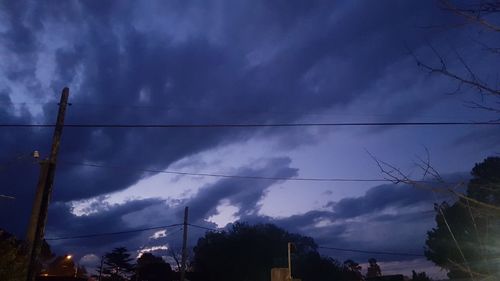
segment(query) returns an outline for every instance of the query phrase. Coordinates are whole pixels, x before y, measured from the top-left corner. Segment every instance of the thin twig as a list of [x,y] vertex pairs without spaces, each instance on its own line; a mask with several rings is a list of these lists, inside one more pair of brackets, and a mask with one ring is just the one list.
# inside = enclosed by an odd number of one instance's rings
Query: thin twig
[[429,65],[423,62],[418,58],[416,59],[417,65],[427,70],[431,73],[439,73],[448,77],[452,78],[460,83],[465,84],[477,89],[481,92],[485,92],[488,94],[496,96],[500,96],[500,90],[491,87],[485,84],[469,79],[460,76],[454,73],[449,71],[445,68],[436,68]]
[[[440,0],[440,2],[444,4],[447,9],[464,18],[472,22],[475,22],[492,30],[498,32],[500,32],[500,26],[498,26],[486,20],[482,17],[481,18],[481,14],[482,8],[471,10],[460,9],[449,1],[447,0]],[[496,12],[499,10],[494,10],[490,12]],[[478,15],[474,15],[475,12]]]

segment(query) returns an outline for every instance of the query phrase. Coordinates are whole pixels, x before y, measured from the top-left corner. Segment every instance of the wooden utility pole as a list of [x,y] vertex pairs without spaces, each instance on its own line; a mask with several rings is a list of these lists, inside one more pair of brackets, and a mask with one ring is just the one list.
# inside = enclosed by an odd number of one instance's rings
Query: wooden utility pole
[[288,279],[291,280],[292,280],[291,258],[292,243],[289,242],[288,245]]
[[185,207],[184,217],[183,230],[183,240],[182,251],[181,270],[180,281],[184,281],[185,279],[186,264],[187,256],[187,247],[188,227],[188,207]]
[[101,281],[102,274],[104,262],[105,255],[102,255],[101,258],[100,268],[99,272],[98,281]]
[[65,87],[62,91],[57,118],[52,141],[50,156],[46,159],[40,161],[40,172],[35,199],[33,204],[33,208],[27,235],[27,252],[28,262],[27,281],[31,281],[35,280],[38,261],[43,241],[49,203],[52,190],[55,173],[57,159],[64,122],[65,115],[69,94],[69,88]]

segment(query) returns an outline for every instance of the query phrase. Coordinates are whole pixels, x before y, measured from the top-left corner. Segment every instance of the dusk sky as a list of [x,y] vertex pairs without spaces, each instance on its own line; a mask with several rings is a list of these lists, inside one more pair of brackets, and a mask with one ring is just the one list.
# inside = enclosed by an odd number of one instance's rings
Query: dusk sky
[[[499,101],[467,87],[437,73],[432,74],[418,66],[414,57],[439,68],[439,55],[445,59],[450,70],[466,75],[461,58],[487,83],[498,84],[499,56],[485,51],[480,42],[499,45],[498,37],[473,24],[464,24],[461,18],[441,8],[438,1],[148,1],[0,1],[0,124],[54,124],[62,88],[70,87],[66,124],[272,124],[382,122],[484,122],[498,119],[498,113],[467,107],[469,101],[490,105]],[[500,152],[500,126],[462,126],[348,126],[181,128],[64,128],[46,231],[47,238],[136,229],[182,223],[184,206],[190,206],[190,223],[210,228],[223,228],[232,222],[273,223],[290,231],[313,237],[319,246],[423,255],[426,234],[434,225],[433,203],[454,198],[403,184],[359,180],[385,178],[371,155],[394,165],[418,180],[424,176],[415,162],[429,151],[432,166],[449,182],[466,181],[474,164]],[[40,167],[29,154],[37,149],[43,158],[49,154],[53,128],[0,127],[0,193],[16,199],[0,199],[0,227],[23,238],[27,227]],[[180,226],[113,236],[49,241],[57,254],[73,253],[81,264],[93,268],[103,253],[121,245],[134,251],[159,246],[181,249]],[[439,278],[446,275],[424,257],[368,254],[321,249],[321,253],[342,261],[351,258],[365,264],[370,256],[379,259],[383,271],[409,273],[414,268]],[[189,228],[189,246],[194,246],[204,229]],[[170,172],[258,177],[267,179],[182,175]],[[284,180],[296,178],[340,179],[344,181]],[[165,250],[152,253],[167,256]]]

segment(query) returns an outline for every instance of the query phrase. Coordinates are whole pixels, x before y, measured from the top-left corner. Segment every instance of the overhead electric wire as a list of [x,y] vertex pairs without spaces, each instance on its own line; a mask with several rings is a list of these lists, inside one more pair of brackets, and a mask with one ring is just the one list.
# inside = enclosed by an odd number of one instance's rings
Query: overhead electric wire
[[[215,123],[181,124],[75,124],[65,124],[64,127],[73,128],[169,128],[173,129],[182,128],[255,128],[266,127],[270,128],[287,127],[336,127],[340,126],[344,127],[357,126],[461,126],[465,125],[469,126],[488,125],[500,125],[500,122],[475,122],[469,121],[471,122],[340,122],[318,123],[236,123]],[[55,124],[0,124],[0,127],[5,128],[51,128],[55,127]]]
[[[381,251],[376,251],[364,250],[356,249],[342,248],[323,246],[318,246],[319,249],[324,249],[340,251],[352,252],[370,254],[388,255],[407,256],[417,256],[422,257],[425,255],[413,253],[391,252]],[[221,230],[216,229],[202,226],[193,224],[188,224],[189,226],[215,232],[220,232]]]
[[[283,177],[252,176],[244,175],[233,175],[213,173],[203,173],[185,172],[164,170],[146,169],[142,169],[134,168],[123,166],[111,166],[99,164],[90,163],[86,163],[67,161],[61,161],[60,162],[72,165],[76,165],[100,168],[117,169],[124,170],[122,169],[133,170],[143,172],[158,173],[173,174],[177,175],[194,176],[204,176],[208,177],[229,178],[244,179],[253,180],[268,180],[291,181],[300,181],[323,182],[394,182],[389,179],[371,179],[349,178],[311,178],[293,177],[289,178]],[[427,181],[431,184],[433,182]]]
[[[178,226],[182,226],[182,223],[163,226],[157,226],[145,228],[128,230],[120,231],[117,232],[99,233],[83,235],[70,236],[50,238],[44,239],[50,241],[59,240],[64,240],[77,239],[98,237],[103,236],[116,235],[128,233],[140,232],[150,230],[172,227]],[[318,246],[319,249],[325,249],[339,251],[354,252],[358,253],[371,254],[385,255],[408,256],[422,257],[425,255],[413,253],[396,252],[376,251],[355,249],[345,248],[340,248],[324,246]],[[189,226],[210,231],[221,232],[221,230],[216,229],[202,226],[194,224],[188,224]],[[176,233],[180,231],[176,231],[171,233],[171,235]]]
[[406,256],[424,257],[426,255],[421,254],[411,253],[393,252],[377,251],[361,250],[357,249],[341,248],[322,246],[318,246],[319,249],[325,249],[339,251],[353,252],[360,253],[370,254],[387,255]]
[[[140,104],[99,103],[77,102],[72,102],[67,104],[76,108],[82,108],[86,110],[98,108],[108,109],[112,108],[123,109],[136,109],[168,111],[175,110],[180,110],[184,111],[188,110],[206,113],[235,113],[239,114],[243,113],[258,114],[281,115],[297,115],[342,116],[365,116],[388,117],[394,117],[394,114],[386,113],[354,113],[324,111],[315,111],[313,112],[305,110],[257,110],[238,108],[218,108],[216,109],[199,106],[156,105]],[[48,105],[59,106],[57,100],[52,102],[0,102],[0,104],[11,105],[39,105],[43,106]],[[433,115],[426,114],[418,116],[425,118],[455,118],[457,115]],[[213,110],[207,112],[206,110]]]
[[178,226],[183,226],[182,222],[177,224],[166,225],[160,226],[156,226],[152,227],[135,229],[119,231],[114,232],[96,233],[80,235],[72,236],[64,236],[60,237],[46,238],[45,240],[49,241],[61,240],[78,239],[91,238],[105,236],[117,235],[130,233],[141,232],[151,230],[166,228]]
[[193,224],[189,224],[188,222],[188,225],[193,227],[206,230],[211,231],[217,232],[221,232],[222,231],[214,228],[212,228],[206,227]]
[[7,160],[6,162],[0,163],[0,171],[6,170],[16,164],[20,162],[29,156],[31,156],[31,155],[23,153],[21,153],[11,159]]

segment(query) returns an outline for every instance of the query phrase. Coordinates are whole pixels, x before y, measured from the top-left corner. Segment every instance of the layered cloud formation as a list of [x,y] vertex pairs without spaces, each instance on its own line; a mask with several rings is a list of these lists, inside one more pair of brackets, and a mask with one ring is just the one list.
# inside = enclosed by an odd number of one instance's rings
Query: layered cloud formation
[[[189,124],[326,122],[330,121],[491,120],[492,114],[462,107],[463,100],[475,99],[475,93],[466,89],[459,95],[445,95],[457,86],[451,81],[421,72],[409,51],[432,63],[437,61],[431,45],[449,59],[454,54],[450,49],[461,53],[480,74],[492,72],[491,56],[469,52],[477,46],[470,38],[494,41],[474,27],[447,29],[458,21],[454,16],[438,8],[432,0],[404,3],[393,1],[359,3],[326,1],[216,1],[212,2],[154,1],[127,3],[112,1],[11,1],[0,4],[0,123],[5,124],[44,124],[54,122],[59,92],[65,85],[70,87],[70,102],[66,122],[74,124]],[[163,178],[145,170],[162,171],[207,172],[263,177],[291,178],[296,177],[381,178],[379,172],[365,149],[411,172],[419,171],[407,162],[424,146],[429,148],[436,167],[447,173],[468,171],[474,163],[498,150],[498,128],[398,128],[379,127],[342,129],[198,128],[157,129],[153,128],[65,128],[46,235],[53,237],[175,224],[181,221],[184,205],[190,205],[192,223],[213,228],[236,220],[275,223],[289,230],[313,236],[319,244],[376,250],[421,252],[426,231],[433,225],[432,203],[436,200],[429,192],[402,186],[361,183],[318,183],[207,177],[172,176]],[[0,128],[0,162],[1,194],[16,196],[15,200],[0,200],[0,226],[22,236],[26,229],[39,168],[29,157],[30,151],[37,150],[47,156],[52,131],[42,128]],[[57,248],[76,252],[80,255],[98,255],[117,244],[138,248],[154,241],[152,231],[93,239],[53,241]],[[88,163],[108,167],[102,168],[82,165]],[[203,231],[192,235],[192,244]]]

